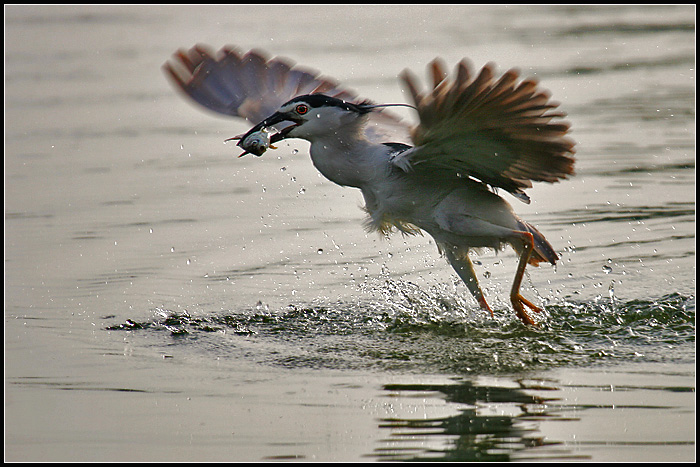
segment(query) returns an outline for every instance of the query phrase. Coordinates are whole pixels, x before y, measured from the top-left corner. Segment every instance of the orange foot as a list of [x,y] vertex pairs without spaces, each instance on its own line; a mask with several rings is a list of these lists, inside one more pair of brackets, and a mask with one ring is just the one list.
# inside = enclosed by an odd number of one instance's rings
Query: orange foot
[[492,310],[482,295],[477,299],[481,308],[486,311],[489,312],[492,318],[494,317],[494,314]]
[[530,302],[519,294],[514,294],[516,295],[511,295],[511,300],[512,304],[517,316],[522,320],[524,324],[528,325],[537,326],[537,325],[528,314],[527,314],[523,305],[538,313],[543,312],[540,308]]

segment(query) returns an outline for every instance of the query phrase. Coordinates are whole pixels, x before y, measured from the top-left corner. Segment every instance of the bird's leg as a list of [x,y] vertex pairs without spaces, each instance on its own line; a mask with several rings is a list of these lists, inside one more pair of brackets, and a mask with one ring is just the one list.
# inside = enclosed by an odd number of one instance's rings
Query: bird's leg
[[510,298],[516,314],[525,324],[537,325],[526,312],[523,306],[523,304],[539,314],[542,310],[520,295],[520,288],[525,270],[534,247],[534,242],[533,235],[529,232],[516,232],[517,235],[523,246],[513,284],[511,289]]
[[467,286],[470,291],[479,304],[482,309],[490,313],[493,318],[493,312],[488,304],[478,283],[472,262],[466,254],[458,257],[452,247],[448,245],[444,249],[447,258],[454,269]]

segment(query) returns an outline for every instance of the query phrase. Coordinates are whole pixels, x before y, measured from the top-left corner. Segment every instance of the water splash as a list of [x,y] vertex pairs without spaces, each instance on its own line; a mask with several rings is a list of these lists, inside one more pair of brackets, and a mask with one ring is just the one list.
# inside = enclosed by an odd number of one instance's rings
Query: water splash
[[562,300],[545,306],[545,317],[538,328],[526,327],[507,309],[498,310],[495,318],[474,307],[465,296],[451,293],[449,285],[424,289],[408,282],[387,280],[381,288],[379,297],[352,302],[320,300],[310,304],[294,304],[278,309],[271,309],[260,302],[254,306],[227,312],[194,314],[155,309],[153,319],[141,323],[130,319],[106,329],[141,333],[168,332],[163,337],[177,340],[169,345],[182,345],[197,353],[216,351],[218,358],[241,358],[239,352],[252,346],[244,355],[260,364],[298,368],[370,369],[433,372],[502,374],[565,366],[584,366],[630,362],[676,362],[694,359],[695,327],[695,297],[673,293],[656,299],[639,299],[624,301],[614,296],[612,283],[608,297],[585,301]]

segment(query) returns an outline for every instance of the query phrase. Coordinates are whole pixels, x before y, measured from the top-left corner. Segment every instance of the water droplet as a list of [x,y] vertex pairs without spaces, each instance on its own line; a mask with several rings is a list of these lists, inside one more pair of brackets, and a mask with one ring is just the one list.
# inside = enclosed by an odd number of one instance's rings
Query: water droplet
[[293,156],[294,155],[298,154],[299,150],[297,149],[293,149],[292,152]]
[[612,301],[616,300],[615,299],[614,288],[614,281],[611,281],[611,282],[608,289],[608,293],[611,300]]
[[321,248],[320,247],[317,251],[317,255],[318,254],[320,255],[324,253],[323,249]]
[[607,265],[603,265],[602,269],[606,274],[610,274],[608,273],[612,272],[612,267],[611,267]]

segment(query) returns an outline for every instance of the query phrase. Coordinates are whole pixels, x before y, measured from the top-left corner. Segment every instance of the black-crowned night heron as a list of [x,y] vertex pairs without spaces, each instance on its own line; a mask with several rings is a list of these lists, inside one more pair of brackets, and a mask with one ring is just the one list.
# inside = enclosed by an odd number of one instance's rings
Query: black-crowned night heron
[[[195,101],[213,111],[258,123],[247,133],[236,138],[245,152],[260,155],[272,144],[287,137],[309,140],[312,163],[325,177],[339,185],[360,188],[366,204],[368,230],[387,234],[395,229],[407,235],[427,231],[483,309],[493,314],[480,287],[469,254],[471,248],[489,247],[497,249],[509,243],[520,257],[509,298],[517,315],[525,324],[535,324],[524,306],[538,313],[542,310],[519,294],[525,267],[545,261],[555,264],[559,257],[543,235],[531,225],[517,217],[510,205],[494,191],[502,188],[524,202],[530,202],[523,190],[532,186],[533,181],[555,182],[573,174],[573,141],[567,137],[568,123],[553,120],[564,116],[533,79],[520,80],[518,70],[509,70],[496,80],[493,64],[486,64],[475,76],[466,60],[460,62],[451,78],[439,58],[428,66],[433,89],[421,91],[414,76],[406,70],[401,76],[412,98],[421,123],[411,128],[383,109],[389,105],[377,105],[357,98],[354,93],[340,88],[336,83],[281,58],[268,59],[262,52],[252,51],[244,55],[228,47],[215,54],[204,47],[196,46],[188,51],[180,50],[163,66],[178,88]],[[409,135],[413,146],[382,137],[385,129],[400,130]]]

